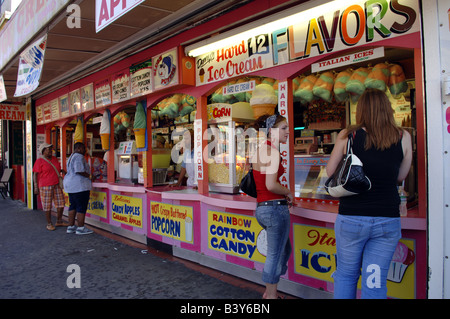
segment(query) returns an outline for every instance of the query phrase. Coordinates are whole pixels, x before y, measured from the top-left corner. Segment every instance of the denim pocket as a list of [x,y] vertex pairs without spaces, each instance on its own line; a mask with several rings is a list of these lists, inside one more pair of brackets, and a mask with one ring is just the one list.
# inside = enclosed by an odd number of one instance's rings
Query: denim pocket
[[345,217],[339,219],[340,221],[340,231],[339,229],[340,234],[345,236],[348,239],[354,239],[359,238],[363,229],[363,224],[357,222],[357,221],[346,219]]
[[273,218],[273,207],[271,206],[258,206],[255,212],[255,216],[258,222],[263,228],[267,228],[268,226],[272,226],[273,222],[272,220]]
[[385,238],[395,239],[399,240],[401,237],[401,223],[400,218],[390,218],[388,221],[381,224],[382,230]]

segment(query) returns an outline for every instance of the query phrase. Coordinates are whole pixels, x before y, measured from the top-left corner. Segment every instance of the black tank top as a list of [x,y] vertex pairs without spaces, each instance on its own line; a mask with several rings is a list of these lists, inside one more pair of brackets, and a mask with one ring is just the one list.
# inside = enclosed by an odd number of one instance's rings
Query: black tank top
[[372,186],[370,190],[361,194],[340,198],[339,213],[343,215],[351,215],[381,217],[399,217],[399,207],[400,201],[397,188],[397,181],[400,165],[403,159],[403,153],[401,139],[395,144],[391,145],[391,147],[382,151],[373,147],[367,150],[364,149],[366,133],[363,129],[359,129],[356,133],[353,142],[353,153],[359,157],[363,164],[363,168],[366,175],[370,179]]

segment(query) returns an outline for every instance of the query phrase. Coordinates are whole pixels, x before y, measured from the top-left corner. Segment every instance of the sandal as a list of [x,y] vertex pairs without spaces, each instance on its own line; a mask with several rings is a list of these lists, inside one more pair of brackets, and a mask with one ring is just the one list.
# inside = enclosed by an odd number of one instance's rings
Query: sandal
[[68,223],[61,221],[60,222],[56,222],[55,226],[58,227],[68,227],[69,225]]
[[56,230],[55,229],[55,227],[51,224],[49,224],[46,226],[47,230],[52,231]]

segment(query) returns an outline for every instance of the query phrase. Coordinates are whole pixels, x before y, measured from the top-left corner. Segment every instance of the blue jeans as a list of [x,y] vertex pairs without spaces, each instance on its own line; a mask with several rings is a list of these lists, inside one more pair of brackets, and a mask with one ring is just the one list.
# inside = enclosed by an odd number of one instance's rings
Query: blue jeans
[[338,214],[335,224],[335,228],[337,259],[337,267],[334,276],[334,298],[339,299],[356,299],[357,283],[361,274],[361,298],[366,299],[387,299],[387,289],[386,285],[388,272],[391,260],[398,242],[401,237],[401,225],[400,218],[373,217],[359,216],[351,216]]
[[287,272],[287,265],[291,252],[291,245],[289,240],[290,218],[289,210],[287,205],[275,205],[273,206],[261,206],[257,207],[255,214],[257,220],[262,227],[266,230],[267,246],[267,254],[265,264],[263,269],[262,278],[263,282],[270,284],[275,284],[279,282],[279,277]]

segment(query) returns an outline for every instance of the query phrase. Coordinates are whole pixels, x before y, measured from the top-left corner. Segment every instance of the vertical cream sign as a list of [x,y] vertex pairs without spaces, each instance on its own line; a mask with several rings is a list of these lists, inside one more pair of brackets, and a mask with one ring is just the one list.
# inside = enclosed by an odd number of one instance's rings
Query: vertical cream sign
[[[287,86],[288,86],[286,81],[278,83],[278,110],[280,115],[284,116],[289,124],[288,109],[288,91]],[[282,164],[284,171],[283,175],[280,177],[280,181],[283,186],[289,188],[289,157],[290,159],[289,152],[289,136],[287,142],[280,145],[280,152]]]

